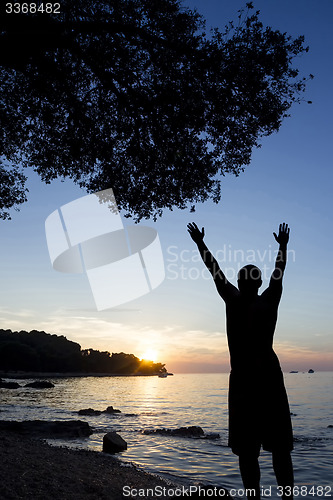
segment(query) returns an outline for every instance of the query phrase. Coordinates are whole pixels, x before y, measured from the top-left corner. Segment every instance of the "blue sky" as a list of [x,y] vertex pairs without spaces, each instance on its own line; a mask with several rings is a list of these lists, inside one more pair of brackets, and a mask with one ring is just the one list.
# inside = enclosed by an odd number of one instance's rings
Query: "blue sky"
[[[222,201],[217,205],[210,203],[198,206],[195,214],[183,211],[166,212],[155,224],[152,220],[141,223],[157,228],[162,245],[166,269],[166,278],[160,286],[147,295],[116,308],[100,312],[96,309],[86,276],[58,273],[52,269],[46,244],[44,225],[47,216],[62,205],[86,194],[69,181],[43,185],[33,173],[29,177],[29,200],[18,213],[13,211],[11,221],[0,221],[1,241],[1,277],[0,328],[35,329],[63,335],[80,343],[83,348],[91,347],[112,352],[132,352],[140,357],[155,349],[159,361],[165,362],[170,371],[225,371],[229,369],[226,339],[224,306],[195,251],[195,246],[186,231],[186,224],[192,220],[205,228],[207,246],[217,254],[222,268],[226,269],[231,280],[241,266],[252,260],[268,274],[273,270],[276,245],[272,232],[277,230],[280,222],[288,222],[291,228],[290,249],[275,341],[275,347],[284,370],[332,369],[333,350],[331,313],[333,276],[331,259],[332,251],[332,209],[331,194],[333,182],[331,147],[332,83],[333,79],[331,21],[333,14],[333,3],[329,0],[264,0],[253,3],[260,10],[263,23],[295,36],[303,34],[311,50],[296,61],[302,75],[314,74],[315,78],[309,82],[304,99],[313,101],[313,105],[297,104],[291,108],[291,117],[285,119],[279,132],[262,140],[262,148],[254,151],[251,163],[240,177],[226,176],[222,183]],[[207,20],[207,25],[223,27],[225,23],[237,17],[237,12],[246,2],[218,0],[187,0],[183,4],[196,8]]]

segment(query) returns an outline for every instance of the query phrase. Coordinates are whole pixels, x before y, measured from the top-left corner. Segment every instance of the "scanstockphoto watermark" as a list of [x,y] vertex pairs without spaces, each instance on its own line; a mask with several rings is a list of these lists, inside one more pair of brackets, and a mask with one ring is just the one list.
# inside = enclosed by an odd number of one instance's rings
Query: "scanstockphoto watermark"
[[203,487],[195,485],[189,486],[170,487],[160,486],[156,486],[153,488],[134,488],[130,486],[123,486],[123,498],[189,498],[193,497],[198,498],[227,498],[231,496],[246,497],[255,497],[256,493],[255,489],[233,489],[228,491],[225,489],[214,486],[210,487]]
[[[159,485],[152,488],[135,488],[128,485],[123,487],[123,497],[126,498],[208,498],[245,498],[256,497],[257,493],[255,489],[243,488],[232,488],[228,490],[214,486],[202,487],[199,485],[168,487]],[[297,485],[293,486],[260,486],[260,496],[268,498],[297,497],[303,498],[309,496],[313,498],[326,497],[332,497],[332,487],[328,485],[324,486],[316,485]]]
[[[278,255],[278,249],[274,248],[270,245],[265,249],[239,249],[233,248],[231,244],[226,245],[214,252],[214,256],[228,280],[236,280],[239,269],[249,264],[253,264],[259,267],[261,271],[261,276],[263,280],[270,278],[273,269]],[[184,280],[211,279],[211,274],[205,266],[200,265],[202,258],[197,250],[182,249],[175,245],[170,245],[166,250],[165,254],[166,274],[167,279],[171,280],[184,279]],[[296,252],[292,249],[287,249],[287,260],[294,263],[296,259]],[[211,258],[209,252],[206,258]]]

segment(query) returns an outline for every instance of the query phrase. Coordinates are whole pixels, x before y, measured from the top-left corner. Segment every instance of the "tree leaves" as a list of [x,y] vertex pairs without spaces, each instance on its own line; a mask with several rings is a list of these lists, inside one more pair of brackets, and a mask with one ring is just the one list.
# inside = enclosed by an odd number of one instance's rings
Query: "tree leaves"
[[[193,206],[210,198],[217,202],[220,198],[220,174],[231,173],[237,175],[249,164],[253,148],[260,145],[260,138],[278,130],[292,103],[299,100],[307,80],[298,78],[298,72],[292,65],[293,59],[307,50],[302,36],[294,40],[283,33],[262,26],[258,11],[251,15],[240,12],[240,20],[236,27],[230,22],[224,34],[216,29],[211,33],[204,33],[204,21],[198,13],[182,7],[178,0],[106,0],[97,3],[90,0],[69,1],[63,0],[61,15],[43,15],[18,16],[16,25],[5,19],[1,19],[0,50],[0,117],[2,129],[0,136],[0,154],[13,165],[21,164],[38,172],[44,182],[49,182],[58,177],[69,177],[91,192],[113,187],[119,207],[138,219],[161,215],[165,208]],[[1,200],[2,217],[9,217],[5,209],[24,200],[23,176],[15,184],[14,177],[0,171],[0,184],[14,182],[9,195]],[[3,49],[11,41],[15,50],[10,58]],[[251,11],[252,1],[246,5]]]

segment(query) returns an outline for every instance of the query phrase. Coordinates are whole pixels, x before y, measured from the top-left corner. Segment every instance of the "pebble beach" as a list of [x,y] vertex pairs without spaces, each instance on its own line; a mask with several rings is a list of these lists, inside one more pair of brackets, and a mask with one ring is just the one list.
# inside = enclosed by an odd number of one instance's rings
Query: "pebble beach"
[[[169,492],[170,484],[156,476],[138,469],[131,464],[124,463],[111,456],[94,451],[78,450],[52,446],[39,439],[33,439],[13,433],[0,432],[0,496],[1,500],[98,500],[116,500],[126,498],[156,498],[150,491],[143,497],[144,490],[153,490],[159,485],[159,491]],[[167,493],[163,498],[170,498]]]

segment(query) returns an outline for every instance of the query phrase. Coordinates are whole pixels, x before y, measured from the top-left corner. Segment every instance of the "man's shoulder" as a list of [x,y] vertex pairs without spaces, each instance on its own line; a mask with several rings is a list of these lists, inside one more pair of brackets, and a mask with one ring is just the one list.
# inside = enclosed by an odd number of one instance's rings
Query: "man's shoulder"
[[225,301],[226,305],[238,299],[240,295],[238,288],[237,288],[229,282],[227,282],[227,283],[223,288],[222,286],[220,290],[218,287],[218,291],[223,300]]
[[213,280],[215,281],[216,288],[219,294],[223,300],[227,303],[231,300],[232,300],[239,295],[239,290],[231,283],[226,279],[218,279]]
[[279,280],[271,279],[269,285],[263,292],[260,296],[262,300],[273,301],[279,301],[281,297],[283,289],[282,282],[282,280]]

